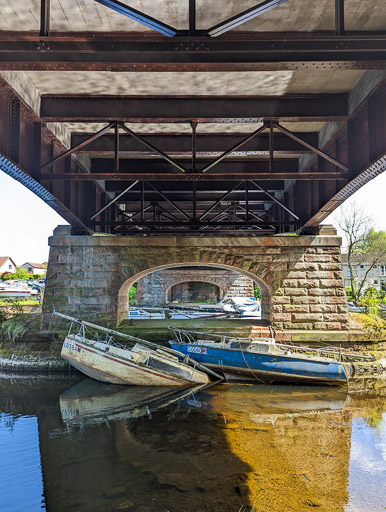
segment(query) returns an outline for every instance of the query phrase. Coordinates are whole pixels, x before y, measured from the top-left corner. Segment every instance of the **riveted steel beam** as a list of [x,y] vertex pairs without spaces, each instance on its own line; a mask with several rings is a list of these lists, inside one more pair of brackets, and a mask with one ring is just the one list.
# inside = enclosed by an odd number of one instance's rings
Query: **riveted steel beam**
[[[127,121],[132,123],[137,122],[180,122],[193,120],[209,123],[260,122],[264,119],[296,121],[304,120],[313,121],[326,121],[347,119],[348,113],[348,98],[346,93],[339,94],[299,95],[260,97],[211,96],[185,97],[178,96],[170,97],[118,96],[105,96],[43,95],[41,99],[41,119],[45,121],[60,122],[68,122],[72,121],[87,122]],[[128,131],[127,127],[121,126],[124,130]]]
[[[212,153],[223,152],[235,145],[242,139],[248,136],[248,133],[215,133],[211,134],[195,133],[195,142],[196,156],[201,157]],[[168,154],[192,154],[192,136],[188,134],[165,134],[159,133],[143,135],[147,141]],[[288,137],[276,132],[274,140],[274,154],[289,153],[299,154],[312,152],[310,149]],[[115,147],[115,139],[113,135],[107,134],[77,151],[95,154],[113,154]],[[126,134],[120,134],[119,150],[121,155],[132,155],[151,154],[152,152],[145,149],[142,144]],[[245,143],[237,154],[246,154],[263,153],[268,155],[269,149],[269,137],[262,134]],[[294,134],[313,146],[318,146],[318,132],[295,132]],[[91,135],[91,133],[73,133],[71,137],[71,147],[77,146]]]
[[104,173],[92,172],[87,174],[67,172],[69,173],[41,174],[40,179],[80,181],[107,180],[118,181],[135,180],[158,181],[184,181],[188,182],[223,181],[252,180],[256,179],[261,180],[289,180],[310,181],[317,180],[321,181],[338,180],[348,180],[349,173],[339,172],[311,172],[293,173],[289,172],[283,173],[279,172],[243,173],[234,174],[230,173],[224,174],[219,173],[215,174],[189,173],[184,174],[162,173],[118,173]]
[[220,38],[196,37],[167,38],[160,36],[126,34],[100,33],[81,35],[74,33],[56,33],[45,37],[43,42],[37,32],[3,32],[0,36],[0,70],[47,70],[68,71],[77,70],[170,72],[199,71],[247,71],[359,69],[385,69],[386,35],[377,33],[353,33],[337,36],[333,33],[241,33],[226,35]]

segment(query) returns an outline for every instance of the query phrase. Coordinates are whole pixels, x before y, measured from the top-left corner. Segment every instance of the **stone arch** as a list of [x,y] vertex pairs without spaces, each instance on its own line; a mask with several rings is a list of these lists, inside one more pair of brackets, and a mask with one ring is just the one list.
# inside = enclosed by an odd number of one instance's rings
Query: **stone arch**
[[224,289],[217,283],[219,282],[214,279],[206,278],[207,279],[202,278],[195,280],[189,280],[185,278],[186,279],[181,279],[174,282],[168,286],[165,290],[165,302],[167,302],[168,301],[169,291],[175,286],[182,283],[189,282],[198,282],[211,284],[215,286],[219,289],[220,295],[219,293],[219,298],[222,298],[224,294]]
[[172,263],[150,267],[145,270],[140,271],[131,276],[122,283],[118,290],[117,311],[117,315],[116,320],[118,325],[128,317],[128,293],[131,286],[141,278],[153,272],[174,268],[179,268],[187,266],[193,266],[212,267],[234,271],[237,271],[248,277],[257,284],[261,291],[261,307],[262,311],[261,318],[266,320],[271,321],[271,291],[269,286],[262,278],[251,272],[240,267],[223,263],[209,262],[185,261],[182,263]]

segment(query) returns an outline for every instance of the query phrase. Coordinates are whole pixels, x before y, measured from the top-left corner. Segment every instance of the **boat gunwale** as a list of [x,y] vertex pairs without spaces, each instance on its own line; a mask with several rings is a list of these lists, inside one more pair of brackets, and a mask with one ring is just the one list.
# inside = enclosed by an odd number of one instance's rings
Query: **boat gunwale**
[[[139,371],[143,371],[156,376],[162,378],[169,380],[173,380],[179,382],[192,382],[188,380],[189,379],[173,376],[168,373],[161,370],[155,369],[147,366],[142,363],[138,363],[136,362],[120,356],[116,356],[112,357],[109,353],[104,352],[100,349],[96,347],[90,348],[85,342],[77,341],[76,340],[75,345],[84,350],[86,350],[92,353],[97,350],[99,355],[116,363],[122,364],[126,366],[129,366]],[[105,374],[110,375],[114,378],[114,374],[107,372],[103,370],[92,367],[95,370]],[[76,363],[80,363],[77,359],[70,357],[66,353],[64,359],[69,359]],[[199,372],[199,370],[192,368],[188,366],[192,370],[191,376],[193,377],[194,372]],[[121,361],[120,358],[124,360],[125,361]],[[66,342],[67,336],[64,341]]]

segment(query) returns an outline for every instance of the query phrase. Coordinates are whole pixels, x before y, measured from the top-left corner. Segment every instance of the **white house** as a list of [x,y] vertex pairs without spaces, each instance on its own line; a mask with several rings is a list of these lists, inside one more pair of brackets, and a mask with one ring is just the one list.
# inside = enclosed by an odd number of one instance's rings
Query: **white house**
[[12,259],[11,257],[7,256],[1,257],[0,255],[0,276],[5,273],[14,273],[16,270],[16,265]]
[[[355,255],[353,258],[353,275],[356,288],[360,284],[368,271],[366,279],[363,286],[363,291],[369,287],[373,287],[377,289],[386,291],[386,258],[375,265],[369,272],[370,263],[367,263],[363,255]],[[351,286],[350,273],[349,267],[347,261],[347,254],[343,254],[342,257],[345,286]]]
[[33,274],[37,274],[39,275],[46,274],[46,269],[42,266],[44,265],[37,263],[33,263],[27,262],[22,265],[22,268],[28,271],[28,273]]

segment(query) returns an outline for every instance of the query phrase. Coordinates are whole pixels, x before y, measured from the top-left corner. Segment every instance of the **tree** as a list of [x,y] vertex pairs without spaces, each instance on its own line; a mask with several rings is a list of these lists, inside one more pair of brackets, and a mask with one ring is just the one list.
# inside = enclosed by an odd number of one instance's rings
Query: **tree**
[[[344,210],[339,220],[339,226],[345,235],[347,247],[347,257],[350,274],[351,290],[354,299],[357,300],[361,295],[368,276],[371,270],[383,261],[386,256],[386,233],[383,231],[376,232],[371,226],[372,218],[364,213],[364,210],[357,203],[352,203],[349,207]],[[356,264],[365,264],[366,269],[359,281],[357,290],[355,285],[353,264],[355,259]]]
[[386,256],[386,232],[382,231],[376,232],[371,228],[366,235],[364,240],[357,245],[358,257],[358,263],[366,263],[366,270],[363,277],[359,283],[357,292],[357,296],[360,297],[368,275],[373,268],[382,262]]
[[364,213],[364,210],[357,203],[353,202],[344,209],[338,221],[339,228],[344,232],[347,248],[347,256],[350,275],[350,279],[352,295],[357,298],[353,267],[353,258],[357,251],[358,244],[364,242],[366,235],[371,228],[372,218]]

